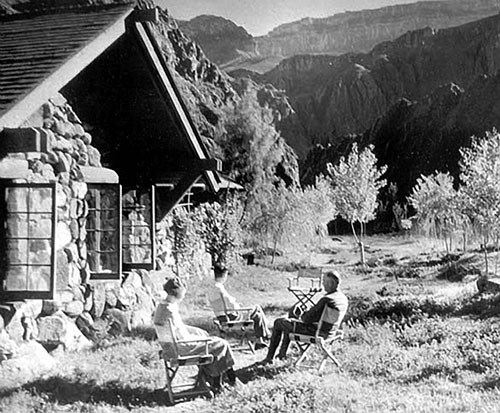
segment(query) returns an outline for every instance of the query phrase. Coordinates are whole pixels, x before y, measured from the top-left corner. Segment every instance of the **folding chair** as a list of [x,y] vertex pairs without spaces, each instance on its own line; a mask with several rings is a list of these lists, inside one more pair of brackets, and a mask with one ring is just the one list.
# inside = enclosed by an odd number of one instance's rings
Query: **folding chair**
[[[155,328],[158,338],[163,348],[160,352],[160,356],[164,361],[166,373],[166,389],[169,404],[174,405],[176,399],[191,398],[200,395],[213,396],[211,389],[206,384],[204,378],[199,369],[195,383],[185,381],[174,384],[174,380],[180,367],[187,366],[196,366],[198,367],[212,363],[214,359],[213,355],[208,352],[209,337],[192,340],[177,340],[172,324],[170,319],[165,325],[159,325],[155,324]],[[203,353],[198,355],[187,354],[183,354],[181,344],[199,344],[204,343]]]
[[304,311],[315,304],[314,296],[322,291],[322,280],[323,276],[321,268],[300,268],[296,277],[288,279],[289,283],[288,289],[297,299],[296,305],[300,306]]
[[320,349],[323,356],[318,371],[321,372],[328,359],[334,362],[337,367],[341,370],[341,366],[339,362],[332,353],[330,348],[332,344],[342,339],[344,335],[342,330],[334,328],[326,338],[321,333],[323,324],[329,320],[338,320],[338,310],[327,306],[325,306],[321,317],[317,325],[316,331],[314,335],[305,334],[296,332],[296,327],[299,322],[298,320],[293,320],[293,330],[289,335],[291,341],[296,343],[301,354],[294,364],[297,366],[301,364],[309,353],[312,348],[316,347]]
[[[238,345],[231,345],[232,350],[250,350],[252,354],[255,354],[255,350],[252,339],[255,336],[253,320],[250,318],[253,308],[248,308],[228,309],[222,294],[221,295],[220,300],[222,301],[224,310],[224,316],[219,316],[214,318],[214,323],[217,327],[221,336],[236,336],[239,340]],[[238,315],[236,319],[231,320],[235,314]],[[214,310],[217,306],[212,303]]]

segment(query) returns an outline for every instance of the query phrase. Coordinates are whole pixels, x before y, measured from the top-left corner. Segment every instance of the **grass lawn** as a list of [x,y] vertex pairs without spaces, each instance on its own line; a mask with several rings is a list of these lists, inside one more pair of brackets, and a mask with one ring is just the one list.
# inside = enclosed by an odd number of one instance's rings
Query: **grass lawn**
[[[475,286],[476,275],[482,264],[480,257],[470,252],[447,262],[438,244],[416,238],[379,236],[367,239],[368,267],[364,271],[357,265],[358,255],[351,238],[334,238],[324,245],[321,251],[307,256],[279,257],[273,264],[260,262],[257,266],[246,266],[229,280],[228,287],[243,303],[260,303],[271,319],[283,315],[295,299],[287,290],[289,271],[304,262],[324,267],[335,266],[343,275],[342,287],[350,299],[350,307],[344,327],[347,338],[334,350],[342,364],[342,371],[329,363],[320,375],[314,368],[293,367],[294,348],[290,350],[291,360],[264,367],[254,364],[265,356],[263,349],[255,355],[245,352],[236,353],[238,374],[244,385],[225,389],[212,400],[201,398],[168,406],[161,388],[164,384],[164,370],[158,356],[158,347],[151,330],[137,331],[126,337],[109,337],[89,352],[57,355],[59,366],[55,371],[19,387],[11,387],[6,382],[0,392],[0,411],[13,412],[290,412],[500,412],[500,299],[494,293],[478,295]],[[182,308],[183,316],[191,323],[211,330],[211,313],[204,288],[208,280],[194,279]],[[184,375],[194,375],[197,371],[185,369]]]

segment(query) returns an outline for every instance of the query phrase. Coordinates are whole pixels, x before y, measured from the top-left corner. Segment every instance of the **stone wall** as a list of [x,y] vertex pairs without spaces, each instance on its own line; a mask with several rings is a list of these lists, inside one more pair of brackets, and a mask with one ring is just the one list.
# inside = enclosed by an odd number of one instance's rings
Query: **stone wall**
[[[90,281],[90,270],[87,258],[87,239],[86,222],[89,206],[86,198],[88,191],[86,177],[98,175],[101,167],[99,150],[92,146],[92,137],[65,99],[60,95],[48,102],[25,123],[23,127],[35,127],[47,141],[37,152],[28,146],[24,149],[15,149],[0,161],[0,172],[11,173],[15,183],[56,182],[57,220],[55,242],[56,266],[56,292],[53,300],[30,300],[0,303],[0,361],[14,358],[23,351],[29,341],[36,340],[48,350],[63,348],[67,350],[79,350],[86,348],[109,332],[122,332],[141,325],[150,324],[155,305],[156,288],[149,278],[147,271],[141,270],[126,274],[121,281]],[[22,252],[12,248],[9,253],[13,259]],[[20,226],[26,224],[19,220],[8,224]],[[44,255],[45,247],[41,246],[39,251],[33,252]],[[134,234],[134,240],[145,234]],[[23,202],[14,197],[10,202]],[[136,215],[129,219],[140,219]]]

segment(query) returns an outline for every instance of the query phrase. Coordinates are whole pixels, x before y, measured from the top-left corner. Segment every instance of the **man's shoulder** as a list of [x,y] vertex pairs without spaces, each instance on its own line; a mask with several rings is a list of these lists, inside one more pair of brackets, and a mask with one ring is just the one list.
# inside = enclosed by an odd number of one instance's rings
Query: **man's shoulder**
[[348,298],[347,297],[342,291],[338,290],[325,295],[325,298],[329,301],[337,303],[341,302],[342,303],[346,303],[348,302]]

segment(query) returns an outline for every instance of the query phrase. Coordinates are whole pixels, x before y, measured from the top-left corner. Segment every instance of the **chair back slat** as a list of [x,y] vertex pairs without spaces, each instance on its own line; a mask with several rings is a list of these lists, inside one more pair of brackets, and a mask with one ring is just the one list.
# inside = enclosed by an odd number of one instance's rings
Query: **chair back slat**
[[306,289],[318,291],[322,290],[322,283],[323,275],[322,268],[300,268],[297,273],[296,277],[289,279],[289,289]]
[[154,320],[154,327],[159,341],[162,346],[170,353],[174,353],[172,356],[177,358],[179,354],[177,344],[177,338],[175,334],[175,329],[173,328],[172,321],[170,317],[170,312],[165,304],[160,303],[157,308],[155,313]]
[[210,303],[213,310],[216,314],[222,311],[227,314],[227,306],[222,293],[219,293],[210,300]]
[[340,311],[336,308],[330,307],[327,305],[325,305],[317,327],[316,336],[321,336],[324,331],[328,329],[329,331],[329,335],[335,334],[335,332],[340,326],[342,320],[340,316]]

